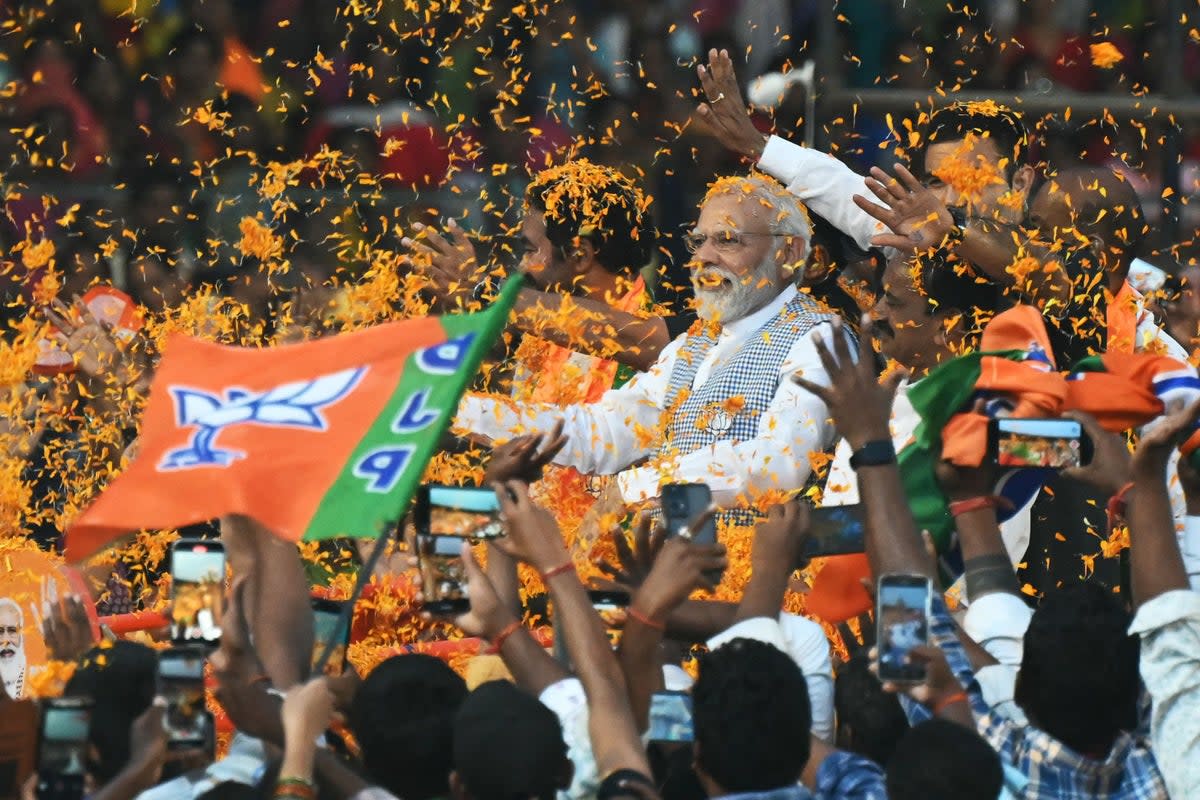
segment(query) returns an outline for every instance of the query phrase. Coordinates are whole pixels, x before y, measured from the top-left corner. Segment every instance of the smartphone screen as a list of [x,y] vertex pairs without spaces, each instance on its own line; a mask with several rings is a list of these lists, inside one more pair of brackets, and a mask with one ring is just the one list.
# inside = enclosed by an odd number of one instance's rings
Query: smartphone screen
[[344,672],[350,632],[350,625],[346,625],[339,631],[340,618],[344,608],[344,603],[322,599],[313,599],[312,604],[314,619],[314,646],[311,665],[315,668],[322,653],[336,635],[337,641],[325,666],[324,674],[336,676]]
[[462,545],[470,540],[462,537],[445,536],[418,536],[418,554],[422,579],[422,590],[425,598],[424,608],[434,614],[462,613],[469,610],[468,587],[461,553]]
[[172,622],[172,639],[176,644],[195,643],[208,643],[214,645],[219,641],[221,631],[219,626],[223,613],[225,573],[225,556],[223,547],[219,542],[192,540],[182,540],[175,543],[171,552],[172,596],[173,601]]
[[[667,484],[662,487],[661,503],[664,520],[668,536],[676,536],[685,531],[693,520],[709,508],[712,503],[712,496],[709,487],[701,482],[691,484]],[[711,544],[716,542],[716,523],[714,518],[708,522],[699,530],[694,533],[693,540],[699,543]]]
[[991,449],[995,463],[1006,467],[1063,469],[1082,465],[1091,460],[1090,443],[1078,422],[1064,419],[1036,419],[998,418],[991,421],[990,431],[992,440]]
[[865,537],[863,523],[863,510],[860,505],[856,505],[834,506],[812,509],[810,516],[810,536],[805,546],[804,555],[806,559],[828,556],[865,552]]
[[909,655],[912,649],[928,643],[928,623],[931,599],[931,583],[925,576],[892,574],[880,576],[877,591],[877,640],[880,680],[902,683],[917,683],[924,680],[926,670],[923,662],[910,662]]
[[205,706],[205,689],[204,678],[205,654],[201,649],[183,648],[175,648],[161,652],[159,657],[158,692],[168,702],[163,722],[170,748],[204,748],[208,746],[212,731],[212,719]]
[[504,536],[504,529],[499,517],[499,504],[495,493],[492,489],[484,487],[459,487],[432,485],[420,486],[416,506],[416,522],[418,533],[433,536],[453,536],[472,539],[490,539]]
[[686,743],[694,741],[694,734],[692,712],[692,698],[688,692],[662,691],[652,694],[649,715],[649,740],[656,742]]
[[78,776],[80,780],[80,791],[82,791],[82,778],[86,770],[86,761],[92,701],[80,698],[47,699],[42,706],[41,734],[38,752],[37,771],[41,776]]

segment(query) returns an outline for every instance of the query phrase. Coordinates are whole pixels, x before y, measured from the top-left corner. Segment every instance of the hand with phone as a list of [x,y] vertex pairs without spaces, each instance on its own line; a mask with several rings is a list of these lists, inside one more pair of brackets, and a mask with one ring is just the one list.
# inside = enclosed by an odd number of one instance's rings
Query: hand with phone
[[[914,700],[932,709],[947,707],[947,701],[953,701],[964,692],[963,687],[954,675],[941,649],[932,643],[913,646],[909,652],[910,661],[920,665],[924,672],[924,679],[918,683],[893,681],[881,678],[883,690],[890,692],[904,692]],[[964,704],[963,709],[969,718],[969,713]],[[873,647],[873,654],[878,651]]]
[[180,539],[171,546],[170,569],[172,577],[172,620],[171,627],[172,641],[178,645],[196,643],[216,647],[221,635],[220,621],[223,615],[226,567],[224,545],[218,541],[194,539]]
[[495,543],[516,559],[530,564],[541,572],[556,568],[572,559],[564,542],[558,524],[550,512],[534,503],[530,497],[528,485],[520,481],[510,481],[495,487],[508,536],[503,540],[499,540]]
[[1062,469],[1086,466],[1092,459],[1092,442],[1078,421],[1066,418],[1036,419],[1009,417],[997,417],[989,420],[988,435],[988,460],[1000,467],[1011,469],[1025,468]]
[[[455,617],[453,623],[466,634],[491,640],[518,618],[501,601],[493,585],[476,558],[470,546],[465,543],[461,546],[460,556],[469,590],[469,607],[466,612]],[[432,616],[426,611],[426,617]]]
[[928,644],[933,586],[927,575],[891,573],[880,576],[877,583],[876,598],[877,645],[878,651],[877,667],[880,680],[897,684],[917,684],[926,681],[926,663],[912,657],[914,649]]
[[717,585],[712,576],[721,574],[728,563],[724,545],[716,543],[706,544],[698,543],[686,537],[679,536],[668,539],[662,547],[646,580],[632,596],[631,607],[644,617],[657,621],[664,621],[697,587],[712,593]]
[[1065,415],[1080,425],[1091,441],[1093,453],[1089,463],[1064,469],[1062,474],[1095,487],[1106,496],[1113,496],[1132,480],[1132,455],[1125,434],[1106,431],[1095,418],[1085,412],[1073,411]]

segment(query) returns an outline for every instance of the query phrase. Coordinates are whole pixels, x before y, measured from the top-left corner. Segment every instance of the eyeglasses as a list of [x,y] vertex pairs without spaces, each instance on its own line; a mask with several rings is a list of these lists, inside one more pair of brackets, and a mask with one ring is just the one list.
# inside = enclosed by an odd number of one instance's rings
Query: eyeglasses
[[711,240],[715,248],[720,252],[730,252],[740,249],[744,244],[747,237],[763,236],[772,237],[789,237],[796,234],[761,232],[745,232],[733,230],[726,230],[711,234],[689,233],[684,235],[683,239],[685,246],[690,253],[694,253],[703,247],[706,242]]

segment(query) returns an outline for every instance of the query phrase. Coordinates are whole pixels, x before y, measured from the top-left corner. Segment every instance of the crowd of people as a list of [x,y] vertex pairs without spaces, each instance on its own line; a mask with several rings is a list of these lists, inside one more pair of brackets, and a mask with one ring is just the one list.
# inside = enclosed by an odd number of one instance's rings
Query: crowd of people
[[[72,517],[139,453],[139,420],[169,333],[258,348],[327,337],[392,319],[480,310],[511,275],[522,281],[511,317],[426,471],[427,482],[493,488],[500,535],[462,545],[454,573],[428,570],[410,517],[374,556],[364,530],[299,548],[248,517],[228,516],[181,532],[225,547],[229,574],[208,660],[209,706],[229,727],[219,738],[191,737],[197,712],[162,695],[169,631],[96,637],[86,614],[170,609],[163,554],[178,532],[146,531],[84,565],[89,596],[0,602],[0,716],[25,697],[89,698],[90,723],[74,800],[254,797],[375,800],[1085,798],[1200,797],[1200,373],[1200,271],[1154,229],[1158,187],[1121,155],[1121,137],[1071,150],[1045,126],[996,101],[941,102],[895,128],[887,147],[807,148],[783,101],[770,116],[747,103],[754,79],[804,55],[817,3],[467,4],[432,10],[298,2],[57,3],[11,9],[16,34],[0,36],[9,78],[6,307],[0,550],[62,551]],[[846,83],[949,90],[1154,90],[1163,9],[1135,2],[995,3],[975,13],[909,0],[877,24],[875,3],[845,3]],[[363,585],[344,672],[315,665],[313,596],[344,600]],[[137,306],[115,324],[82,299],[101,285]],[[68,799],[49,766],[12,788],[27,797]],[[1003,422],[1061,422],[1050,442],[998,437]],[[34,676],[23,643],[43,638],[61,685]],[[462,613],[430,613],[441,580],[461,582]],[[704,506],[675,507],[678,486],[703,487]],[[819,528],[822,511],[842,507],[834,537]],[[70,368],[42,370],[48,350],[67,354]],[[1195,41],[1180,68],[1195,83]],[[1074,141],[1109,135],[1095,120]]]

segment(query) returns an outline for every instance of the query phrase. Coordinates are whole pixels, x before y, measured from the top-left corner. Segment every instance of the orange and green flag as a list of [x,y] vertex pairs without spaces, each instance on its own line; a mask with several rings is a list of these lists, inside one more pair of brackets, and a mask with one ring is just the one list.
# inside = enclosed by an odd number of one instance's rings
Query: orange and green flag
[[69,527],[65,545],[70,560],[84,559],[131,530],[175,528],[230,514],[248,515],[288,541],[316,540],[345,535],[363,538],[379,536],[402,515],[458,404],[459,398],[506,321],[521,284],[515,277],[506,283],[494,303],[481,312],[408,320],[307,343],[260,349],[223,346],[178,335],[168,340],[147,401],[137,457]]

